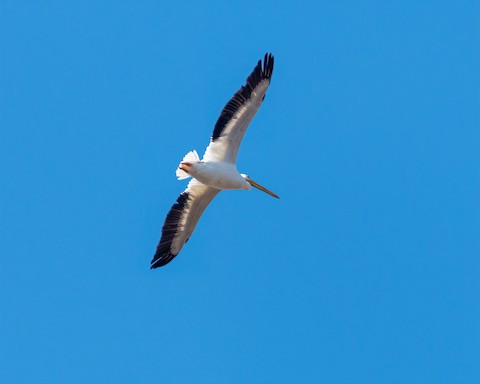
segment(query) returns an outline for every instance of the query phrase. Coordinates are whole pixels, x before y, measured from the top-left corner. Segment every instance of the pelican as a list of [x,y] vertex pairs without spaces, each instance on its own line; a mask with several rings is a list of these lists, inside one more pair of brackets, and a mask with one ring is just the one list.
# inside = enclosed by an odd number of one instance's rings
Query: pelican
[[223,109],[216,123],[208,146],[201,161],[195,150],[188,152],[180,163],[176,171],[176,175],[179,180],[192,178],[187,187],[180,195],[166,217],[162,230],[161,238],[151,263],[151,269],[163,266],[170,262],[180,251],[192,234],[200,217],[213,198],[222,190],[249,190],[254,187],[274,197],[279,198],[276,194],[252,180],[248,175],[238,173],[236,166],[237,153],[243,137],[248,126],[262,103],[271,80],[274,64],[274,55],[266,53],[263,62],[259,60],[252,72],[248,77],[245,85],[240,88],[228,102]]

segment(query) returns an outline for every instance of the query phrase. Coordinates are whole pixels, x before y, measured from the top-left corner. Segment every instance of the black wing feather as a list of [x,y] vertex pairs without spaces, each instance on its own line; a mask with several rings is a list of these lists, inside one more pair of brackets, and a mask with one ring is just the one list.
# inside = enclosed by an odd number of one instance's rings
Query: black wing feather
[[262,62],[260,59],[252,72],[248,77],[245,85],[240,88],[224,107],[215,125],[212,136],[211,141],[214,141],[220,137],[225,127],[239,109],[243,106],[245,102],[249,100],[254,89],[262,80],[271,78],[273,72],[274,62],[274,58],[272,54],[265,54],[262,69]]
[[163,226],[161,239],[157,246],[155,254],[151,262],[151,269],[163,266],[170,262],[177,254],[172,254],[171,249],[172,241],[177,233],[179,226],[179,222],[184,214],[184,210],[188,208],[189,193],[185,191],[181,193],[176,202],[171,208],[167,216]]

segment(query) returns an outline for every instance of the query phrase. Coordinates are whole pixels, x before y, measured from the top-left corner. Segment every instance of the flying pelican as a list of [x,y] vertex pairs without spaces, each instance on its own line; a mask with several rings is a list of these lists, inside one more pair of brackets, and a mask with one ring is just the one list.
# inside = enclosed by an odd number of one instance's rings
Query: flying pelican
[[245,85],[240,88],[224,107],[215,125],[211,140],[201,161],[195,150],[188,152],[180,163],[176,171],[176,175],[179,180],[193,177],[187,187],[180,195],[166,217],[162,230],[161,238],[151,263],[151,269],[166,265],[178,254],[193,232],[201,215],[214,197],[222,190],[249,190],[254,187],[274,197],[279,198],[276,194],[252,180],[248,175],[239,173],[236,168],[236,157],[242,139],[248,126],[261,105],[271,80],[274,64],[274,58],[272,54],[265,54],[264,61],[259,60],[253,71],[247,79]]

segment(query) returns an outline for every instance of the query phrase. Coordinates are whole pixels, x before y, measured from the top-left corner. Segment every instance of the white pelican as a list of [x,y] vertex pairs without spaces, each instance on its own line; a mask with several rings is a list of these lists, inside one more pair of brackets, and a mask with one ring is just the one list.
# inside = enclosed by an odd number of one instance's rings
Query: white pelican
[[222,190],[250,190],[252,186],[274,197],[279,198],[276,194],[255,182],[247,174],[240,174],[236,168],[236,159],[239,146],[247,128],[262,103],[271,80],[274,64],[274,57],[270,54],[265,54],[263,63],[259,60],[253,71],[247,79],[245,85],[240,88],[224,107],[215,125],[211,140],[201,161],[195,150],[188,152],[180,163],[176,172],[178,179],[192,178],[187,187],[180,195],[170,210],[163,225],[161,238],[151,263],[152,269],[165,265],[171,261],[180,251],[192,234],[201,215],[213,198]]

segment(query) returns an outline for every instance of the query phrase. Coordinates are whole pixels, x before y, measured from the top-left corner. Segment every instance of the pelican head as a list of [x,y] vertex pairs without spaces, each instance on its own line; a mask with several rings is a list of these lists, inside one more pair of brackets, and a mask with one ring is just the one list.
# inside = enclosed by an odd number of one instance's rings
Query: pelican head
[[242,177],[252,186],[270,195],[271,196],[279,199],[279,196],[277,195],[273,192],[254,181],[247,175],[245,174],[241,174]]

